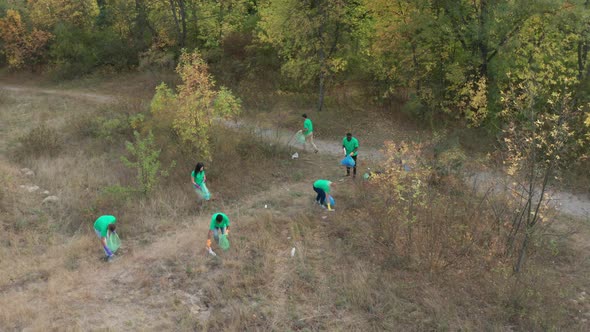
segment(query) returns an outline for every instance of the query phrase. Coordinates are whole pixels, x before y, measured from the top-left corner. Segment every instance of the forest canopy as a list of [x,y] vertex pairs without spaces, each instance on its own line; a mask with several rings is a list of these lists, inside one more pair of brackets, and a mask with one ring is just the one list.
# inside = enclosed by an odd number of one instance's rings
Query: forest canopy
[[441,114],[469,126],[499,128],[505,123],[523,118],[522,108],[510,106],[509,100],[519,94],[519,86],[534,82],[536,108],[541,112],[551,112],[542,105],[556,94],[570,94],[577,126],[583,129],[590,88],[588,53],[590,49],[590,0],[398,0],[200,0],[0,0],[0,65],[16,70],[47,71],[62,79],[72,78],[108,68],[115,71],[154,68],[174,69],[183,49],[198,50],[208,63],[223,63],[232,76],[227,80],[235,82],[271,71],[277,73],[276,89],[301,91],[318,96],[317,108],[322,110],[326,93],[334,83],[362,81],[377,101],[402,98],[410,112],[420,115]]

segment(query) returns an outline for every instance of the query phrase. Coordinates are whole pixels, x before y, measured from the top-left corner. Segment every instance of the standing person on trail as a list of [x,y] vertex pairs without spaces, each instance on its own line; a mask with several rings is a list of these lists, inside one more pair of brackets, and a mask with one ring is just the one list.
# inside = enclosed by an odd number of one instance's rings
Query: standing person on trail
[[206,181],[206,177],[203,163],[198,162],[195,167],[191,174],[191,180],[196,192],[205,200],[210,200],[210,194],[207,187],[205,183]]
[[315,154],[316,152],[317,154],[319,150],[315,144],[313,138],[313,125],[311,119],[309,119],[305,113],[301,116],[304,118],[303,130],[299,131],[303,133],[305,137],[304,148],[305,149],[308,142],[311,144],[314,149]]
[[206,249],[208,252],[212,254],[211,245],[211,237],[213,236],[217,244],[219,244],[219,236],[222,234],[229,235],[230,223],[230,219],[223,213],[219,212],[213,214],[212,217],[208,234]]
[[105,252],[107,261],[113,258],[114,255],[112,251],[108,248],[107,243],[107,238],[108,232],[115,233],[116,225],[115,226],[116,220],[115,216],[110,215],[103,215],[96,220],[94,224],[94,229],[96,234],[99,238]]
[[319,179],[314,182],[313,187],[314,190],[317,194],[316,199],[315,198],[316,203],[323,207],[326,205],[329,211],[335,211],[331,207],[330,200],[326,198],[330,193],[332,185],[336,185],[332,181],[321,179]]
[[[356,176],[357,168],[357,156],[358,152],[359,144],[358,140],[354,137],[353,137],[351,133],[347,133],[343,140],[343,150],[346,156],[351,156],[355,162],[355,166],[353,168],[353,178],[357,177]],[[346,176],[350,176],[350,167],[346,167]]]

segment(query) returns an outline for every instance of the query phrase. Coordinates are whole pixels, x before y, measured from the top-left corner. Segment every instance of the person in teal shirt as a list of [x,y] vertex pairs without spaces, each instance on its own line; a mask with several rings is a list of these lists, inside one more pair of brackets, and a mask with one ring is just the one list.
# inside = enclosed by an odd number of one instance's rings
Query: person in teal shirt
[[106,255],[106,259],[110,260],[114,255],[108,247],[107,244],[107,237],[109,232],[114,233],[116,229],[116,218],[111,215],[103,215],[97,219],[94,223],[94,229],[96,234],[100,240]]
[[[346,156],[351,156],[355,162],[355,166],[353,168],[353,178],[357,177],[356,176],[357,170],[357,156],[358,152],[359,144],[358,140],[354,137],[353,137],[351,133],[347,133],[343,140],[343,150]],[[350,167],[346,167],[346,176],[350,176]]]
[[191,181],[196,192],[205,200],[210,200],[210,193],[206,185],[206,177],[203,163],[198,162],[195,167],[191,174]]
[[314,151],[316,154],[319,150],[315,144],[314,142],[313,135],[313,124],[311,120],[306,116],[308,115],[304,113],[302,116],[305,120],[304,119],[303,129],[301,132],[303,133],[305,137],[304,148],[305,149],[308,142],[311,144],[314,149]]
[[323,207],[325,203],[329,211],[335,211],[331,207],[329,198],[328,200],[326,195],[329,195],[331,191],[331,187],[335,185],[332,181],[321,179],[319,179],[314,182],[313,187],[314,191],[317,193],[316,200],[315,198],[316,203]]
[[212,216],[208,234],[206,249],[209,253],[212,253],[211,246],[211,237],[213,236],[217,244],[219,243],[219,235],[222,234],[229,235],[230,223],[230,219],[223,213],[219,212],[212,215]]

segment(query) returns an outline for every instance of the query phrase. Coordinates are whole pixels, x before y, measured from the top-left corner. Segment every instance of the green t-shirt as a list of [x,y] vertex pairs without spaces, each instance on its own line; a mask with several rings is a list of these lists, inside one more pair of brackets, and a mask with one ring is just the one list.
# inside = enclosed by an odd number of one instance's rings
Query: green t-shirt
[[100,232],[101,237],[107,237],[108,225],[116,223],[116,219],[114,216],[110,215],[103,215],[96,220],[94,224],[94,229],[95,229]]
[[315,187],[324,190],[325,193],[329,193],[330,191],[330,185],[332,182],[328,180],[318,179],[320,180],[314,181],[316,182],[312,185]]
[[193,170],[191,174],[191,175],[194,179],[196,184],[200,186],[201,185],[202,185],[205,175],[205,171],[204,170],[197,173],[195,177],[195,171]]
[[[346,154],[349,155],[354,149],[358,149],[359,145],[359,143],[357,139],[353,137],[352,137],[350,141],[347,140],[347,137],[344,137],[343,142],[343,146],[346,150]],[[354,155],[355,157],[358,153],[358,151],[354,153]]]
[[307,129],[307,131],[304,131],[304,134],[307,135],[311,134],[313,131],[313,125],[311,120],[309,119],[305,119],[304,124],[304,129]]
[[[212,217],[210,226],[210,230],[214,230],[216,228],[220,228],[229,227],[230,225],[230,221],[228,217],[224,214],[219,212],[220,213],[214,213]],[[217,215],[221,215],[223,218],[223,219],[219,224],[216,220]]]

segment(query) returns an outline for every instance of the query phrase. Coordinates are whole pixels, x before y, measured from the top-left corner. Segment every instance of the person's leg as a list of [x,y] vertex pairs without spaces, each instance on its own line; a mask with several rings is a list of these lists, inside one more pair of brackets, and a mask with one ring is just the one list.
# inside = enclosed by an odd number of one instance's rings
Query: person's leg
[[216,243],[219,243],[219,228],[215,227],[213,231],[214,239]]
[[316,145],[315,145],[313,136],[314,136],[313,132],[309,135],[310,137],[310,142],[316,153],[319,151],[319,150]]
[[325,203],[326,198],[326,194],[324,190],[318,188],[319,201],[320,205],[324,205]]
[[346,167],[346,176],[349,176],[350,174],[350,167]]
[[314,186],[313,188],[316,193],[317,193],[315,201],[318,203],[320,202],[321,195],[320,190],[321,189],[319,189]]
[[[101,242],[101,248],[102,246],[102,241],[101,241],[102,239],[100,231],[99,231],[95,229],[94,228],[95,233]],[[107,256],[109,255],[105,248],[103,246],[103,249],[105,253],[106,257]]]
[[353,177],[356,177],[357,167],[357,155],[356,155],[352,157],[355,162],[355,166],[353,168]]

